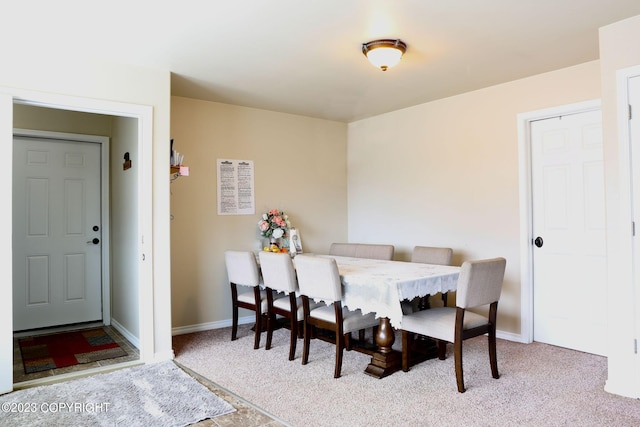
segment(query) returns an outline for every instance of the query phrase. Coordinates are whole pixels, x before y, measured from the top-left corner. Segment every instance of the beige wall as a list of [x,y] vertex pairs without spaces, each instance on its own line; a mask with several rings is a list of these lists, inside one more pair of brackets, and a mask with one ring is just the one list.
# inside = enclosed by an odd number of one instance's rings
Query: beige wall
[[[184,164],[190,166],[190,176],[177,178],[171,185],[172,316],[174,329],[185,331],[230,325],[231,314],[229,285],[226,276],[223,253],[226,249],[253,250],[260,246],[257,222],[261,213],[273,208],[283,209],[299,232],[306,252],[327,253],[331,242],[347,240],[347,225],[346,124],[281,113],[177,97],[172,97],[171,112],[171,136],[174,140],[174,148],[185,155]],[[253,160],[255,165],[255,215],[217,216],[216,159]],[[242,311],[240,317],[250,314]]]
[[[140,168],[141,160],[138,151],[138,119],[123,117],[114,117],[111,144],[110,176],[111,180],[111,223],[111,297],[112,319],[122,328],[137,339],[132,341],[137,344],[140,337],[139,310],[138,255],[138,247],[139,225],[137,220],[140,207],[138,205],[138,178],[136,172]],[[123,170],[124,152],[129,152],[132,165],[131,169]],[[128,334],[126,338],[133,339]]]
[[637,278],[633,278],[632,237],[630,232],[631,216],[627,141],[620,140],[619,116],[626,117],[626,109],[618,110],[619,96],[616,73],[622,69],[634,66],[640,66],[640,51],[637,44],[640,39],[640,15],[602,28],[600,32],[600,47],[602,83],[603,93],[602,98],[605,147],[604,155],[607,204],[608,296],[609,346],[607,391],[636,398],[640,397],[640,357],[634,350],[634,340],[638,340],[637,331],[640,326],[638,316],[639,295],[637,289]]
[[[191,167],[191,176],[178,178],[171,186],[172,240],[172,312],[174,329],[224,326],[230,318],[228,286],[222,257],[224,249],[255,249],[258,236],[255,225],[260,212],[275,207],[286,210],[300,231],[306,251],[325,252],[332,241],[391,243],[397,247],[396,259],[407,260],[414,245],[444,245],[454,247],[454,263],[481,257],[506,256],[508,266],[500,313],[500,330],[520,335],[520,231],[517,118],[518,113],[600,98],[599,62],[593,62],[429,103],[345,125],[308,118],[176,97],[172,97],[172,135],[177,150],[185,154],[185,163]],[[216,158],[248,159],[256,162],[256,216],[218,216],[216,212]],[[345,181],[348,185],[348,210],[346,203]],[[348,152],[344,145],[348,137]]]
[[517,335],[521,333],[520,228],[517,114],[596,98],[600,98],[600,64],[596,61],[424,104],[349,124],[348,160],[349,224],[349,241],[390,243],[396,245],[396,258],[407,260],[414,245],[453,247],[454,263],[458,265],[465,260],[502,256],[507,259],[507,271],[500,305],[498,327],[501,331]]
[[105,115],[72,111],[38,107],[29,105],[15,104],[13,108],[14,119],[13,124],[17,128],[57,132],[81,134],[88,135],[107,136],[111,136],[112,117]]

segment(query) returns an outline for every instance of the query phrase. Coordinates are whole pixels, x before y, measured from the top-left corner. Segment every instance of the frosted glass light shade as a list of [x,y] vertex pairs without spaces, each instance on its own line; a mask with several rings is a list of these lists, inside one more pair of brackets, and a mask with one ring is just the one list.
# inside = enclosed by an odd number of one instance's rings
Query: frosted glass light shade
[[362,45],[363,54],[367,57],[371,64],[384,71],[398,64],[402,56],[406,50],[406,44],[400,40],[388,39],[370,41]]

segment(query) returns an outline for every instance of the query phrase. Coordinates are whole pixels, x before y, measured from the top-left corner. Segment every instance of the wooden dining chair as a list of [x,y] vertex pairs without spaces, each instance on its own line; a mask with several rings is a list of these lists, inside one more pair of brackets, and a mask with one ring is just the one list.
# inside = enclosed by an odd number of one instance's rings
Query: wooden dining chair
[[414,246],[412,253],[411,262],[423,263],[441,265],[451,265],[453,252],[452,248],[442,247]]
[[[446,342],[453,343],[454,349],[454,361],[458,392],[465,392],[463,372],[462,347],[463,341],[469,338],[487,334],[491,370],[493,378],[499,378],[496,349],[496,322],[498,301],[500,297],[506,264],[506,260],[502,257],[484,260],[464,262],[461,267],[458,281],[456,297],[456,307],[438,307],[403,315],[401,323],[402,335],[402,368],[406,373],[409,369],[410,353],[414,333],[438,339],[438,353],[439,359],[444,360],[446,355]],[[482,315],[469,311],[469,309],[489,305],[488,315]]]
[[[245,251],[225,251],[225,263],[232,294],[232,341],[237,340],[238,318],[238,311],[240,307],[255,312],[255,321],[254,350],[259,348],[261,332],[266,321],[265,317],[268,312],[267,292],[260,289],[261,279],[255,255],[253,252]],[[246,290],[239,289],[240,286]]]
[[332,243],[329,253],[330,255],[373,259],[388,260],[392,260],[394,255],[394,246],[385,244],[373,244],[351,243]]
[[[394,245],[382,244],[349,243],[331,243],[329,255],[359,258],[387,260],[393,260],[395,249]],[[363,342],[365,341],[365,330],[359,330],[358,333],[359,340]],[[373,329],[372,336],[375,336],[378,326],[377,324]]]
[[[334,378],[339,378],[341,374],[343,351],[348,346],[349,334],[353,331],[364,329],[378,325],[379,321],[375,317],[374,313],[363,314],[360,310],[349,310],[342,306],[342,285],[337,265],[335,259],[303,255],[298,255],[295,260],[299,287],[302,298],[304,317],[304,339],[302,365],[308,364],[311,337],[315,335],[315,329],[322,329],[329,330],[335,333],[335,343],[336,349]],[[312,309],[310,304],[313,300],[326,302],[325,305]]]
[[[418,246],[414,246],[412,253],[411,262],[441,265],[451,265],[453,253],[452,248],[442,247]],[[428,308],[430,305],[430,294],[412,301],[402,301],[403,312],[407,313]],[[447,293],[442,293],[441,296],[442,303],[445,307],[447,304]]]
[[[298,289],[297,277],[291,257],[288,253],[260,252],[259,256],[262,275],[267,294],[267,326],[266,351],[271,349],[273,332],[275,328],[276,316],[281,316],[288,320],[290,331],[290,339],[289,360],[294,360],[298,337],[302,339],[303,325],[303,306],[301,297],[295,296]],[[274,292],[285,294],[283,298],[274,298]],[[320,304],[311,302],[309,307],[314,308]]]

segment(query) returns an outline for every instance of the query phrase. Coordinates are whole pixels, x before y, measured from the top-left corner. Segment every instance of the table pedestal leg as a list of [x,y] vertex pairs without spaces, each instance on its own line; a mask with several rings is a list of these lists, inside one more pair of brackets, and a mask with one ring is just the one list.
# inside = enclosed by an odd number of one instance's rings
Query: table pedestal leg
[[375,338],[376,343],[378,347],[377,351],[373,353],[370,363],[364,372],[377,378],[382,378],[391,374],[401,368],[401,353],[392,349],[392,346],[395,340],[395,336],[394,331],[387,316],[380,319],[380,324],[377,332]]

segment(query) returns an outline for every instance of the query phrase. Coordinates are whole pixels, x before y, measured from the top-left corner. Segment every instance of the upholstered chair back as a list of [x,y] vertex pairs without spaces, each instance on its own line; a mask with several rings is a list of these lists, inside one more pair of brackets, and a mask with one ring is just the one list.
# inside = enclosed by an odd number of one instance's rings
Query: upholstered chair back
[[346,243],[333,243],[330,248],[330,255],[350,257],[386,260],[392,260],[394,253],[394,245],[374,244]]
[[298,255],[295,259],[296,270],[297,274],[300,293],[309,297],[309,298],[321,300],[329,303],[342,300],[342,285],[337,265],[335,260],[331,258],[326,258],[307,255]]
[[259,253],[260,264],[264,285],[274,290],[287,293],[294,292],[297,290],[298,286],[296,274],[290,255],[286,253],[263,252]]
[[333,243],[330,248],[329,254],[336,256],[355,257],[356,253],[356,244],[340,243]]
[[476,261],[467,261],[462,264],[459,276],[456,295],[456,305],[461,308],[465,309],[490,304],[499,300],[506,266],[506,259],[502,258],[489,259]]
[[260,284],[260,275],[256,259],[254,253],[249,251],[225,251],[225,263],[229,282],[235,283],[237,285],[250,286],[252,287]]
[[411,262],[431,264],[442,265],[451,265],[453,251],[451,248],[437,247],[415,246],[412,253]]

